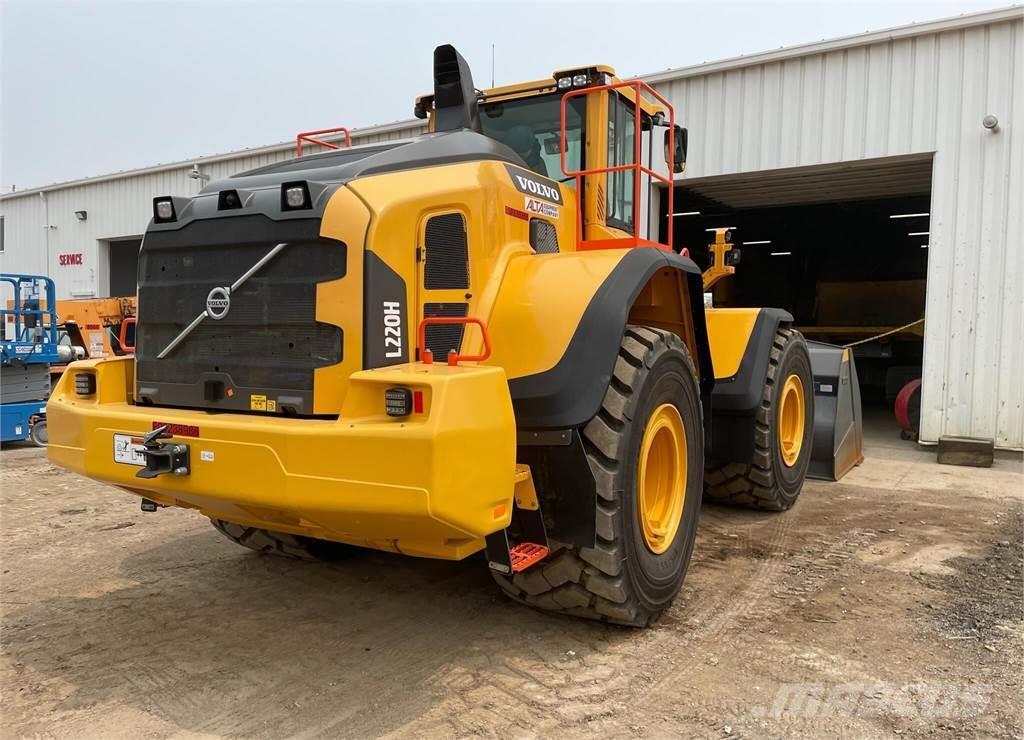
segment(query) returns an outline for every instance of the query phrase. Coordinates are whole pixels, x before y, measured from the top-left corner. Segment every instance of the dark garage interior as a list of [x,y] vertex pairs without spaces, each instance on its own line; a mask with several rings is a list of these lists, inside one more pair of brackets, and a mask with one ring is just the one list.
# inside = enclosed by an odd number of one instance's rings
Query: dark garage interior
[[887,425],[887,433],[900,433],[892,409],[898,392],[907,382],[920,377],[923,352],[923,321],[885,337],[872,338],[923,319],[927,276],[931,156],[880,160],[686,180],[676,190],[673,211],[676,250],[686,248],[699,266],[707,267],[714,228],[732,227],[732,243],[742,252],[735,274],[719,282],[712,290],[715,307],[779,306],[793,313],[797,327],[810,339],[853,347],[866,417]]
[[141,238],[109,241],[109,295],[113,297],[132,296],[137,293],[137,274],[139,250],[141,246]]

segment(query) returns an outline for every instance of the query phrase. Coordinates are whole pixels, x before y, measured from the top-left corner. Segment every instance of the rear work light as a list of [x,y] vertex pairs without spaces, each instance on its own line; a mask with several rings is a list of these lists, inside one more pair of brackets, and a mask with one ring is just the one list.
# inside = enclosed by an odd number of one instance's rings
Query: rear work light
[[94,374],[90,373],[75,373],[75,386],[77,395],[86,396],[95,394],[96,390],[96,378]]
[[153,203],[154,211],[154,220],[159,223],[176,221],[176,215],[173,200],[168,197],[160,197],[154,199]]
[[293,182],[282,184],[281,206],[282,210],[299,210],[312,208],[308,185],[304,182]]
[[229,210],[242,208],[242,202],[241,198],[236,190],[225,190],[219,192],[218,201],[218,210]]

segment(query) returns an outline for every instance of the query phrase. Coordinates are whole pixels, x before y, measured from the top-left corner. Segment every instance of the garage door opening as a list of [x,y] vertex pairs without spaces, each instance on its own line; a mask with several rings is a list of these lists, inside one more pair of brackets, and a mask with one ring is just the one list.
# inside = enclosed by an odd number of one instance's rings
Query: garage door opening
[[141,238],[131,238],[109,242],[108,256],[109,292],[109,297],[123,297],[137,295],[137,277],[139,252],[141,245]]
[[[854,348],[867,432],[880,441],[896,439],[901,434],[893,409],[899,390],[921,375],[929,232],[931,154],[685,180],[677,190],[673,210],[676,250],[686,247],[699,266],[706,267],[709,257],[707,246],[714,228],[733,227],[733,242],[742,253],[735,275],[718,283],[712,291],[715,306],[772,306],[790,310],[799,329],[809,338]],[[911,424],[915,435],[919,427],[919,412],[911,405]]]

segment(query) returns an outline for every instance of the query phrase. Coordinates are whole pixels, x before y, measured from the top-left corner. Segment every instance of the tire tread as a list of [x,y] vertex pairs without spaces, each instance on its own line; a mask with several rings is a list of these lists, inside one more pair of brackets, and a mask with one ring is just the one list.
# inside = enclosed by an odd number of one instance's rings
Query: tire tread
[[790,341],[803,341],[803,335],[794,329],[783,327],[778,329],[772,341],[766,381],[755,417],[754,452],[750,463],[730,463],[710,464],[705,467],[704,493],[705,499],[718,503],[772,511],[784,511],[794,504],[795,499],[787,501],[775,486],[775,475],[772,468],[771,425],[774,419],[772,397],[783,353]]
[[[628,427],[634,417],[638,391],[648,370],[662,353],[670,349],[681,352],[688,370],[695,379],[696,370],[687,348],[675,334],[644,326],[629,325],[626,329],[609,386],[600,411],[583,429],[583,444],[595,479],[598,497],[595,547],[591,548],[564,547],[549,560],[511,577],[492,572],[493,577],[509,597],[529,606],[595,620],[638,627],[646,626],[661,613],[646,611],[631,590],[623,571],[624,549],[619,515],[623,502],[618,482],[619,459]],[[540,594],[533,589],[537,581],[535,573],[551,586]]]

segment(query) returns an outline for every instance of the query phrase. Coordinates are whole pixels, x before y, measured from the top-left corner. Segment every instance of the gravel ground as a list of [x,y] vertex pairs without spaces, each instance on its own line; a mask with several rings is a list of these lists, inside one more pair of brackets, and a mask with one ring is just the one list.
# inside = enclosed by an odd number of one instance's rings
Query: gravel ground
[[781,516],[705,506],[691,573],[674,607],[646,632],[616,628],[546,615],[513,604],[498,593],[479,557],[460,563],[413,560],[366,551],[332,564],[307,564],[257,555],[227,542],[196,513],[170,509],[143,515],[135,497],[51,467],[41,450],[14,447],[0,450],[1,659],[2,737],[453,737],[457,736],[764,737],[942,737],[1023,735],[1024,592],[1021,579],[1024,478],[1019,460],[1003,460],[987,471],[937,466],[931,453],[909,448],[868,448],[869,460],[840,483],[809,482],[795,509]]

